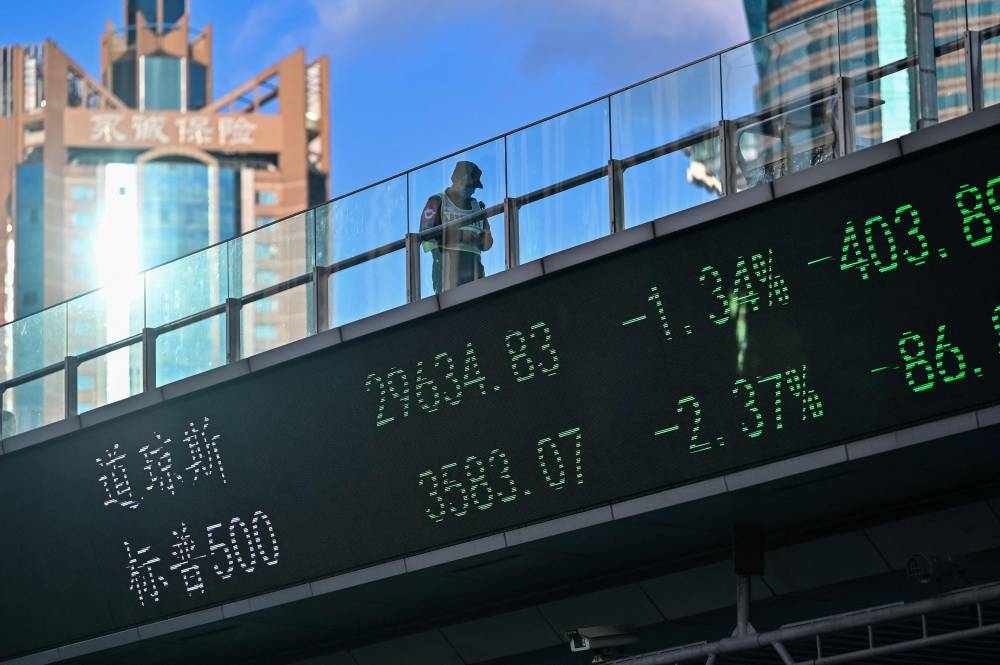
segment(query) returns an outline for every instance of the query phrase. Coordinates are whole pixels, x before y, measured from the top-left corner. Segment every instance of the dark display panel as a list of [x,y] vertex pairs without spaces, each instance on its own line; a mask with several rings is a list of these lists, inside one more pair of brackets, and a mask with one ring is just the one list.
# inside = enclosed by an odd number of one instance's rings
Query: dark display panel
[[5,543],[0,565],[0,655],[12,655],[142,623],[701,478],[1000,400],[1000,238],[993,239],[994,219],[1000,217],[1000,134],[995,133],[850,178],[369,337],[0,459],[0,529]]

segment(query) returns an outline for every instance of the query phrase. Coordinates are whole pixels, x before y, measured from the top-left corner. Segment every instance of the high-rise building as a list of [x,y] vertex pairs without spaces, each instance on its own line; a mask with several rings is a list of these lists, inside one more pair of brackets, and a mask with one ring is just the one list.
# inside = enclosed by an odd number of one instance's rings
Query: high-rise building
[[[212,94],[212,27],[197,32],[191,28],[189,0],[125,0],[125,25],[120,31],[110,23],[101,39],[101,75],[94,79],[53,41],[32,45],[0,46],[0,321],[21,318],[101,286],[130,284],[129,276],[326,201],[329,181],[328,62],[324,56],[310,62],[301,48],[227,93]],[[48,363],[50,343],[75,353],[88,350],[129,328],[134,316],[126,300],[117,297],[102,316],[64,322],[59,341],[32,333],[30,322],[22,328],[38,341],[20,346],[14,355],[8,336],[0,336],[0,364],[5,374]],[[104,366],[81,375],[80,412],[118,396],[134,393],[140,381],[135,350],[124,349],[122,373]],[[164,380],[186,373],[200,349],[225,332],[216,320],[199,329],[163,338],[157,350],[166,360]],[[286,312],[260,306],[247,309],[247,353],[281,343],[286,321],[307,316],[304,303],[287,302]],[[252,283],[259,289],[281,272],[271,249],[263,240],[246,248],[251,256],[232,257],[229,273],[205,277],[210,280]],[[18,401],[43,403],[43,393],[57,386],[22,387]],[[303,224],[301,246],[307,246]]]
[[101,74],[94,79],[55,43],[0,47],[0,262],[3,287],[0,302],[4,320],[24,316],[104,284],[121,275],[149,268],[326,200],[329,179],[327,58],[309,61],[300,49],[224,95],[212,94],[212,28],[192,30],[189,0],[125,0],[125,26],[119,31],[110,22],[101,40]]

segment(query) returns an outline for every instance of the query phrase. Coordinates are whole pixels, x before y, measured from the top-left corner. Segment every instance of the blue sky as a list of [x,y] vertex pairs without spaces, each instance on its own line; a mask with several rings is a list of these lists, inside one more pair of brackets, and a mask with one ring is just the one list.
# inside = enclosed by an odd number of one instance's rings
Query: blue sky
[[[215,89],[220,95],[301,45],[312,58],[325,53],[331,57],[332,192],[339,195],[594,98],[747,39],[747,25],[742,0],[280,0],[191,0],[194,26],[215,25]],[[29,43],[51,37],[94,76],[99,72],[99,37],[108,18],[119,26],[123,21],[121,0],[34,0],[2,13],[0,43]]]

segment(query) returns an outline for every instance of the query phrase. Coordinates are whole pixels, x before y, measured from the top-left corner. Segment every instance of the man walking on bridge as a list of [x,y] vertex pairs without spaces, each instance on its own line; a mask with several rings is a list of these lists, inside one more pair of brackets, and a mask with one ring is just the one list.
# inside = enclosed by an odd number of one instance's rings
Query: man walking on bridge
[[430,196],[424,207],[421,219],[422,248],[432,254],[432,280],[435,294],[485,276],[485,270],[481,260],[481,253],[492,248],[493,240],[488,221],[484,216],[473,216],[485,209],[485,204],[472,197],[475,190],[483,188],[481,179],[482,171],[475,163],[468,161],[458,161],[451,177],[451,184],[443,193]]

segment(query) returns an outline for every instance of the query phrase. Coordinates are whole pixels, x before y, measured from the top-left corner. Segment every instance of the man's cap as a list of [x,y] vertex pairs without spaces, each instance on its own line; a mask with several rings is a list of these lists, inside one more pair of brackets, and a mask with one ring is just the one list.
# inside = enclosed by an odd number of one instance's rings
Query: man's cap
[[455,168],[451,177],[452,181],[456,183],[464,181],[472,184],[474,188],[479,189],[484,188],[481,179],[482,171],[476,164],[470,161],[460,161],[456,163]]

